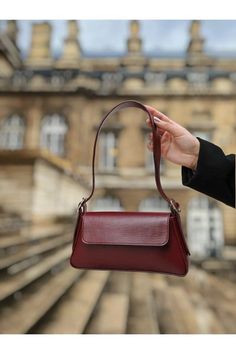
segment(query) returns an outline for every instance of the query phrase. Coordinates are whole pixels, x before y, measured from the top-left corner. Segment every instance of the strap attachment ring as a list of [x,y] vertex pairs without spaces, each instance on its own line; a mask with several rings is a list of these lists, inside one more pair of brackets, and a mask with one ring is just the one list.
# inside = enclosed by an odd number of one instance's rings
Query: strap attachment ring
[[175,212],[180,213],[181,211],[181,210],[178,203],[173,199],[170,199],[170,206]]

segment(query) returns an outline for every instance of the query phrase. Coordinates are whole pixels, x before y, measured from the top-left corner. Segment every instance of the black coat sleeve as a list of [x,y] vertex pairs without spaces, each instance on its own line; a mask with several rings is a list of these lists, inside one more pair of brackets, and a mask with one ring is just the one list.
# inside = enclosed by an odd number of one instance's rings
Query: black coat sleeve
[[235,207],[235,154],[225,155],[221,148],[214,144],[199,138],[198,139],[200,143],[200,148],[196,171],[194,171],[182,165],[182,181],[183,185],[190,187],[196,190],[220,201],[232,207]]

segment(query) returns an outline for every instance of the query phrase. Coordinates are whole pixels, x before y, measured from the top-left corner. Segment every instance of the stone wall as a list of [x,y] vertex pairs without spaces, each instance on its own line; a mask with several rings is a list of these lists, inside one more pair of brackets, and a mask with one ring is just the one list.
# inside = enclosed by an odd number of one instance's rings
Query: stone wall
[[6,211],[19,213],[24,220],[33,221],[37,222],[57,217],[72,216],[81,198],[87,194],[85,189],[77,179],[72,175],[70,171],[51,158],[45,154],[39,154],[25,151],[17,153],[2,151],[0,155],[0,195],[1,205]]
[[24,219],[29,220],[31,216],[32,212],[33,183],[33,165],[24,165],[12,164],[2,165],[1,163],[0,174],[0,204],[6,211],[19,213]]

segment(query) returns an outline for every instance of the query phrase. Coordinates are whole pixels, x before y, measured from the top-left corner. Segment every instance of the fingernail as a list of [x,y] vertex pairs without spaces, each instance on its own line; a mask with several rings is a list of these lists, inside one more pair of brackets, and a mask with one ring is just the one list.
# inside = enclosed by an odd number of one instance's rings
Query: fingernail
[[154,116],[154,121],[157,122],[161,122],[161,120],[157,117]]

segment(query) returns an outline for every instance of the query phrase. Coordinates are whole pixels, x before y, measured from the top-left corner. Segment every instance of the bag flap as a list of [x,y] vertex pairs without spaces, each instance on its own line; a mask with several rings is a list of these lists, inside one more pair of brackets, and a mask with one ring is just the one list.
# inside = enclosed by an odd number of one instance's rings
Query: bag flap
[[81,230],[82,234],[82,242],[89,244],[118,245],[156,246],[163,246],[169,241],[169,224],[170,212],[87,212],[82,216],[82,226]]

